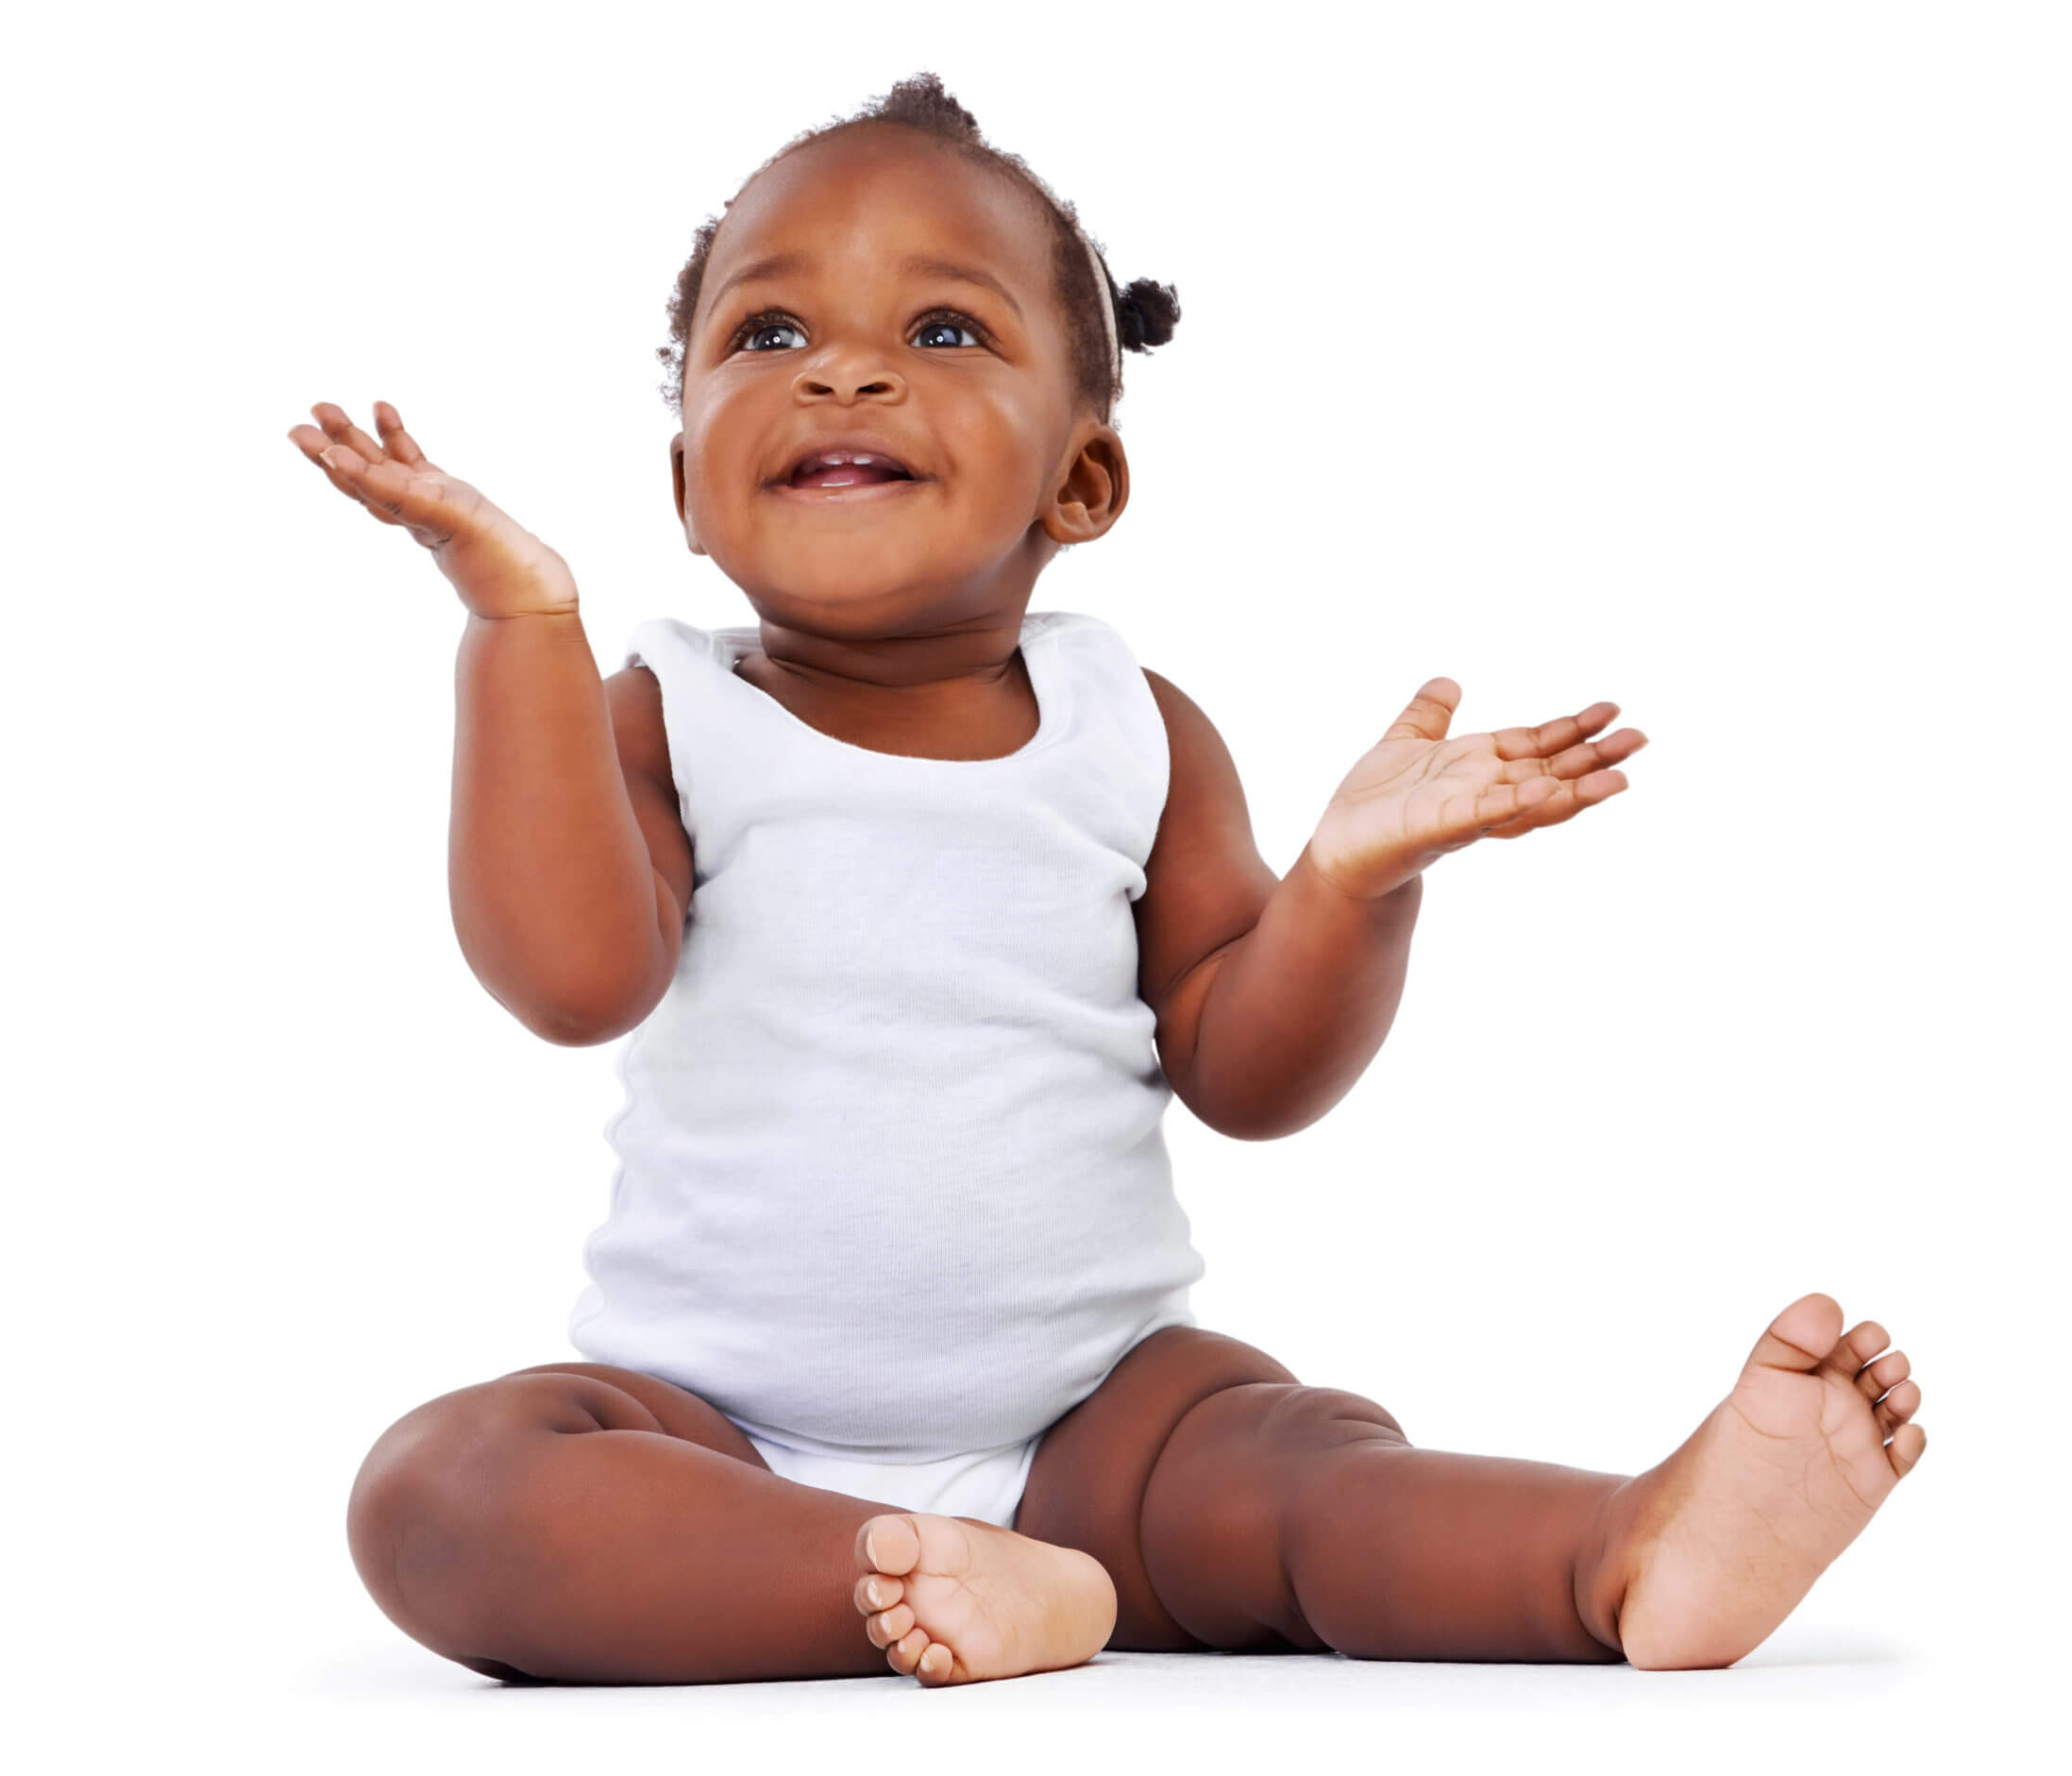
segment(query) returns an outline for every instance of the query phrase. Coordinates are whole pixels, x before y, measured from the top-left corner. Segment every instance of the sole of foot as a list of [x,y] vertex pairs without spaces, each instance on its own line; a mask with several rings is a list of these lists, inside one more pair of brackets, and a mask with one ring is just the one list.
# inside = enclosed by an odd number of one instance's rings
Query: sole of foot
[[1666,1462],[1628,1481],[1608,1499],[1602,1573],[1609,1575],[1618,1640],[1630,1665],[1648,1669],[1718,1668],[1745,1656],[1772,1633],[1923,1456],[1927,1433],[1912,1421],[1922,1397],[1903,1351],[1891,1350],[1885,1328],[1868,1320],[1844,1333],[1844,1311],[1831,1296],[1813,1293],[1786,1307],[1761,1336],[1730,1394]]
[[892,1670],[932,1686],[1015,1676],[1083,1664],[1105,1645],[1115,1627],[1116,1591],[1104,1568],[1093,1557],[973,1519],[918,1513],[876,1515],[860,1526],[854,1549],[862,1572],[852,1594],[871,1643],[884,1649]]

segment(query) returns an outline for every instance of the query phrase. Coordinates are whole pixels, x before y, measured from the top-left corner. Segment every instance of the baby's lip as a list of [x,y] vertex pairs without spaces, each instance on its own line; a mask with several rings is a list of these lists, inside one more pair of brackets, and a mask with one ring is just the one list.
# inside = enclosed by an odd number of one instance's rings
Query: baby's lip
[[882,440],[866,434],[817,439],[802,449],[774,484],[783,485],[795,483],[800,475],[831,455],[846,459],[868,458],[870,464],[894,470],[899,477],[909,480],[925,480]]

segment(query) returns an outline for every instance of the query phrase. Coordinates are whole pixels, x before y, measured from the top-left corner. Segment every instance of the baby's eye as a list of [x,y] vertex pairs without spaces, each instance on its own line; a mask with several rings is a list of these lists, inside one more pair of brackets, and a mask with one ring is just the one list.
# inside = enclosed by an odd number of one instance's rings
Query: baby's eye
[[766,332],[800,331],[795,323],[780,317],[759,315],[750,317],[743,326],[736,337],[736,345],[751,350],[762,349],[752,343]]
[[[974,346],[984,344],[983,331],[969,316],[952,311],[946,311],[924,318],[914,338],[923,340],[931,333],[940,330],[952,332],[969,332],[972,336],[970,342]],[[947,343],[953,345],[960,343],[952,340]]]
[[[933,334],[969,335],[934,342],[951,347],[985,345],[986,331],[973,317],[957,311],[943,310],[923,317],[912,337],[918,343],[929,340]],[[802,330],[793,319],[780,312],[771,311],[750,315],[739,326],[731,343],[731,349],[759,352],[784,347],[759,343],[765,334],[790,332],[803,336]]]

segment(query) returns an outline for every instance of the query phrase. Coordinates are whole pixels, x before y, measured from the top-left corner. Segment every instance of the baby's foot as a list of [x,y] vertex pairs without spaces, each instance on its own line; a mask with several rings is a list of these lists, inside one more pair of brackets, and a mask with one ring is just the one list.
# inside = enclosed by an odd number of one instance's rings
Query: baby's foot
[[893,1670],[932,1685],[1006,1677],[1082,1664],[1105,1645],[1116,1622],[1117,1599],[1112,1581],[1094,1557],[970,1518],[915,1513],[875,1515],[861,1526],[856,1542],[857,1560],[866,1570],[852,1594],[872,1645],[884,1648]]
[[1890,1341],[1881,1326],[1864,1321],[1843,1337],[1844,1311],[1830,1296],[1814,1293],[1793,1303],[1771,1323],[1727,1397],[1666,1462],[1626,1482],[1607,1503],[1608,1540],[1601,1568],[1615,1583],[1616,1634],[1629,1663],[1645,1669],[1729,1666],[1765,1640],[1863,1526],[1925,1450],[1926,1433],[1910,1421],[1922,1397],[1902,1351],[1878,1356]]

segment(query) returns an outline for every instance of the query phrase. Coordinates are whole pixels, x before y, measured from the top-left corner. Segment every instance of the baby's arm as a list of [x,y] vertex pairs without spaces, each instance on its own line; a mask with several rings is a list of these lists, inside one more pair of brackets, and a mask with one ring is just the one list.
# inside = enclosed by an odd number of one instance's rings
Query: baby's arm
[[456,668],[457,708],[448,864],[453,920],[463,956],[487,989],[531,1031],[553,1042],[576,1046],[612,1039],[661,998],[679,960],[683,905],[649,851],[655,832],[685,845],[680,820],[644,820],[636,809],[609,701],[579,617],[576,588],[564,559],[466,484],[427,462],[388,403],[376,403],[379,445],[328,402],[312,408],[327,436],[302,425],[288,435],[333,482],[382,521],[402,526],[431,553],[469,611]]
[[[1267,894],[1250,931],[1205,956],[1167,990],[1160,1033],[1171,1024],[1174,1092],[1208,1125],[1239,1139],[1267,1140],[1296,1132],[1321,1118],[1358,1079],[1389,1032],[1402,992],[1426,866],[1485,835],[1508,837],[1562,821],[1627,787],[1624,773],[1608,768],[1642,747],[1646,737],[1631,728],[1587,742],[1618,710],[1608,702],[1539,726],[1446,738],[1460,691],[1451,679],[1434,679],[1344,779],[1290,873]],[[1174,741],[1174,790],[1197,777],[1236,785],[1235,770],[1207,719],[1176,697],[1166,712]],[[1243,824],[1240,808],[1235,820],[1190,817],[1196,828],[1237,832]],[[1163,897],[1176,906],[1214,901],[1169,889]],[[1201,860],[1183,851],[1177,868],[1197,868]],[[1143,899],[1148,903],[1166,886],[1154,879]]]

